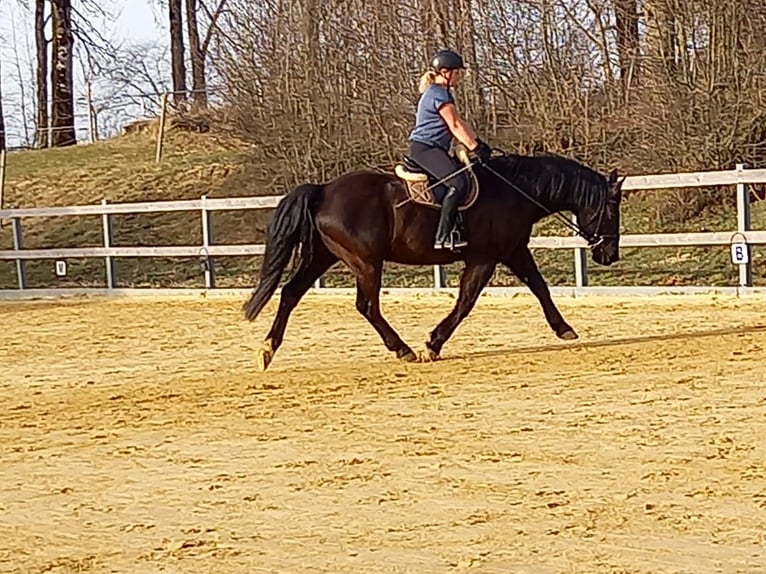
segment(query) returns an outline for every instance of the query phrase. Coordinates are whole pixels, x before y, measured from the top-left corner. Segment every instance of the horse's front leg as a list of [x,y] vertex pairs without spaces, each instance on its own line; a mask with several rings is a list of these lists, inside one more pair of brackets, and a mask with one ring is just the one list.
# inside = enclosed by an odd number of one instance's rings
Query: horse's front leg
[[437,360],[443,346],[462,321],[470,312],[474,306],[482,290],[492,276],[496,266],[494,262],[467,262],[461,276],[458,298],[452,310],[431,332],[430,339],[426,344],[429,360]]
[[574,330],[564,319],[552,299],[548,286],[538,268],[528,247],[524,246],[515,250],[511,257],[504,263],[530,290],[537,298],[542,308],[545,317],[549,325],[559,338],[567,340],[573,340],[579,337]]

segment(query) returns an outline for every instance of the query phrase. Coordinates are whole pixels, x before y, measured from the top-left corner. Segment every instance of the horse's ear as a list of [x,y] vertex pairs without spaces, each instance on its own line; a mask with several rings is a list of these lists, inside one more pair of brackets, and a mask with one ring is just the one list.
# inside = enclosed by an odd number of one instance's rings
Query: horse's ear
[[614,185],[617,182],[618,172],[616,168],[615,168],[609,173],[608,178],[608,183],[610,187]]

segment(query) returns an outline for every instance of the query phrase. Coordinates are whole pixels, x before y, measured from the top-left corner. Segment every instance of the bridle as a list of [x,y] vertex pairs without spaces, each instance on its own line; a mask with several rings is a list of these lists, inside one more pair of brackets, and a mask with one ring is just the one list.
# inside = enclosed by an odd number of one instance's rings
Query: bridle
[[[598,218],[595,234],[588,233],[579,224],[572,221],[565,216],[558,212],[553,212],[548,208],[525,192],[518,186],[487,164],[480,164],[486,169],[505,183],[514,189],[527,199],[542,209],[548,215],[552,215],[559,218],[563,223],[586,241],[589,247],[593,248],[601,244],[607,239],[613,239],[619,236],[616,234],[605,234],[600,232],[604,216],[608,206],[608,190],[603,196],[600,202],[599,209],[588,222],[588,225]],[[504,156],[508,155],[503,151],[493,147],[493,151],[499,151]]]
[[608,191],[606,192],[601,200],[597,211],[588,222],[588,225],[598,218],[595,235],[585,233],[582,228],[578,228],[578,234],[584,237],[590,247],[592,248],[597,246],[604,242],[607,237],[617,237],[612,234],[606,234],[600,233],[604,215],[607,209],[608,197]]

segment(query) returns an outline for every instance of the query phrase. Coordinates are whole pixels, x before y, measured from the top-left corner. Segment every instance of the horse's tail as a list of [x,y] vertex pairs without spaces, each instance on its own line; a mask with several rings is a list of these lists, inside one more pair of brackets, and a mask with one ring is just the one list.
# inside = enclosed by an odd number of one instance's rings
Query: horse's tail
[[300,256],[301,260],[310,260],[313,255],[313,237],[316,229],[313,211],[323,192],[323,186],[309,183],[300,185],[284,196],[279,202],[269,221],[267,228],[265,253],[260,272],[260,282],[242,308],[245,318],[250,321],[254,320],[265,306],[277,288],[282,274],[297,246],[301,245]]

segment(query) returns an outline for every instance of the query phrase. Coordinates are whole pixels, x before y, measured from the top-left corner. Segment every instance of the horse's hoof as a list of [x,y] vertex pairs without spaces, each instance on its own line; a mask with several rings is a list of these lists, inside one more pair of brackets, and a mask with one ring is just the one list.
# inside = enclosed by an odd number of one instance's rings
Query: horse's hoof
[[258,350],[256,356],[258,364],[259,370],[263,372],[266,371],[273,359],[275,352],[271,343],[271,341],[266,341],[261,349]]
[[432,349],[426,344],[426,348],[422,356],[423,362],[432,362],[439,361],[441,358],[439,353]]
[[408,350],[405,354],[399,357],[399,359],[405,362],[419,362],[419,358],[412,350]]
[[567,340],[575,340],[579,338],[578,334],[570,327],[563,330],[557,334],[560,339]]

